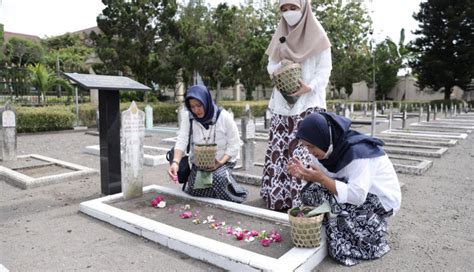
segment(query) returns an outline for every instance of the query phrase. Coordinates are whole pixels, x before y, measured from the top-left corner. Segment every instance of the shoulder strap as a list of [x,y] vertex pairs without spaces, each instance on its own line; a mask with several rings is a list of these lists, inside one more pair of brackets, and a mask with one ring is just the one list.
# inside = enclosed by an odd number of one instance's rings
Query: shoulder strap
[[192,133],[193,121],[190,117],[189,121],[190,123],[190,127],[188,139],[188,143],[186,151],[187,154],[189,154],[190,150],[191,141]]

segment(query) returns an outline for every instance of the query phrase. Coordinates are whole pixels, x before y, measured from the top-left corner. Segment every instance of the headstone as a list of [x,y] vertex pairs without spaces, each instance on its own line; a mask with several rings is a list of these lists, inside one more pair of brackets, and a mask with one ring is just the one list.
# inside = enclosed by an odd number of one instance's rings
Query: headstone
[[405,106],[403,111],[402,118],[402,128],[404,129],[406,127],[407,113],[407,107]]
[[365,102],[363,105],[363,116],[366,117],[367,115],[367,105]]
[[122,176],[121,182],[124,199],[128,199],[142,196],[143,180],[144,144],[144,135],[145,129],[144,125],[145,119],[145,113],[139,110],[134,101],[133,101],[128,110],[122,112],[121,117],[122,128],[121,129],[122,137],[121,144],[122,156],[121,160]]
[[393,103],[391,103],[389,107],[388,122],[388,130],[390,131],[392,129],[393,113]]
[[434,107],[433,120],[436,120],[437,110],[438,112],[437,104],[435,104]]
[[418,122],[421,122],[423,112],[423,108],[421,104],[419,108]]
[[148,104],[145,108],[145,115],[146,125],[146,129],[152,129],[153,127],[153,108],[149,105]]
[[344,110],[344,117],[349,118],[350,120],[351,116],[351,112],[349,108],[347,107],[345,107]]
[[265,112],[264,121],[264,127],[265,129],[269,129],[271,123],[271,119],[272,113],[271,113],[270,109],[267,108]]
[[0,110],[1,122],[1,134],[2,142],[1,146],[2,160],[5,161],[12,161],[16,160],[17,154],[17,146],[16,123],[16,112],[14,108],[7,102],[4,108]]
[[254,153],[255,145],[254,141],[256,132],[255,123],[254,119],[251,113],[249,105],[247,103],[245,110],[241,123],[242,127],[242,138],[244,145],[243,144],[242,169],[247,171],[253,167],[254,159]]
[[238,78],[235,83],[234,98],[235,101],[240,101],[241,99],[240,94],[241,90],[241,86],[240,81]]
[[375,136],[376,119],[377,111],[377,106],[376,102],[373,102],[372,107],[372,114],[371,131],[371,136]]
[[430,105],[429,103],[427,111],[427,116],[426,121],[429,122],[430,120],[431,107],[431,103]]

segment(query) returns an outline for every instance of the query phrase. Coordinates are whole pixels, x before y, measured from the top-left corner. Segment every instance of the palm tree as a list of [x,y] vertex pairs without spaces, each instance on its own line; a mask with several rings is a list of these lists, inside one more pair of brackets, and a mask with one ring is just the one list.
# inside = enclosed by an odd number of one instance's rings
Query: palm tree
[[35,85],[38,89],[41,95],[41,102],[44,107],[45,101],[45,95],[47,91],[52,89],[56,86],[59,85],[65,89],[66,91],[71,92],[73,88],[70,83],[66,80],[62,78],[55,75],[54,72],[49,71],[47,67],[42,64],[38,64],[34,65],[28,65],[28,70],[31,75],[31,83]]

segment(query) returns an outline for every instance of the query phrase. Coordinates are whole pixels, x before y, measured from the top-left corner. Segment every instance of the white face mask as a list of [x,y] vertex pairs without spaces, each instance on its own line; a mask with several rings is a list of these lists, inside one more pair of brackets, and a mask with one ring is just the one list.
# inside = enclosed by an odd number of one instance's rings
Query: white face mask
[[302,11],[300,10],[288,10],[290,11],[286,11],[282,14],[288,25],[293,26],[297,24],[301,19],[302,15]]
[[330,141],[330,145],[323,158],[324,159],[328,159],[328,157],[332,154],[333,150],[332,133],[332,129],[330,123],[329,126],[329,133]]

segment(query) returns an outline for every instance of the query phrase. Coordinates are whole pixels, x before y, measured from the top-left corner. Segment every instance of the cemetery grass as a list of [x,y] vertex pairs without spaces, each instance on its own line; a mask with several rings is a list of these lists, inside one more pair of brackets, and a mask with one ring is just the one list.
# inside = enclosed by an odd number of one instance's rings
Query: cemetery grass
[[[25,190],[0,181],[0,263],[11,271],[222,271],[222,269],[171,250],[79,212],[79,206],[81,202],[101,197],[100,190],[100,174],[91,177]],[[392,249],[388,254],[377,260],[364,262],[354,267],[343,267],[328,257],[314,270],[319,271],[470,271],[474,265],[474,242],[472,231],[474,163],[474,137],[470,134],[467,139],[461,141],[440,158],[431,158],[435,164],[423,176],[399,175],[400,181],[406,185],[402,188],[402,206],[398,214],[389,219],[389,232],[387,237]],[[59,133],[19,134],[18,139],[18,155],[38,154],[78,164],[99,170],[100,157],[81,153],[86,145],[98,145],[99,137],[77,132],[68,131]],[[165,164],[154,167],[144,167],[144,185],[156,184],[181,189],[168,181]],[[175,135],[162,133],[145,138],[145,145],[168,147],[171,145],[160,141]],[[259,197],[259,188],[246,185],[250,192],[248,204],[263,207],[263,202]],[[261,162],[264,158],[266,143],[257,143],[255,153],[256,161]],[[370,127],[358,127],[359,131],[368,132]],[[146,207],[139,212],[147,213],[150,208]],[[382,123],[377,130],[386,129]],[[172,216],[179,222],[178,214]],[[282,237],[286,241],[292,238]]]

